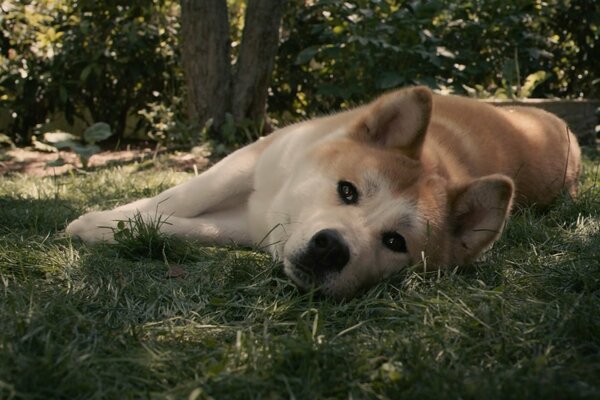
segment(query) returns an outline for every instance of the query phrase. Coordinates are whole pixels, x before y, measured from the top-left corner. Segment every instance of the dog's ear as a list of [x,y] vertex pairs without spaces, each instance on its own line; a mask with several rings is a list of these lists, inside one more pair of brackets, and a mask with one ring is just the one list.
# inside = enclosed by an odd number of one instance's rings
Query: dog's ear
[[452,190],[449,194],[450,209],[449,226],[452,243],[452,262],[459,265],[467,264],[476,259],[478,255],[491,246],[496,239],[500,236],[511,207],[514,190],[514,186],[512,180],[506,176],[498,174],[493,174],[476,180],[467,185]]
[[421,149],[430,119],[432,107],[432,93],[427,87],[414,87],[393,92],[383,96],[366,106],[351,130],[351,137],[380,146],[398,148],[411,158],[418,159],[421,153]]

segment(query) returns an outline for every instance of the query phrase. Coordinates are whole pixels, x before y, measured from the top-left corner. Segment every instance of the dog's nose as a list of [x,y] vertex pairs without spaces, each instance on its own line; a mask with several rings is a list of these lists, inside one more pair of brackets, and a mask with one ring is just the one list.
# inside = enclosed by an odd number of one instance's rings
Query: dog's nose
[[311,239],[308,245],[306,256],[310,262],[309,265],[313,268],[313,272],[318,275],[328,272],[338,272],[342,270],[348,262],[350,257],[350,253],[349,248],[342,236],[338,231],[331,229],[325,229],[316,233]]

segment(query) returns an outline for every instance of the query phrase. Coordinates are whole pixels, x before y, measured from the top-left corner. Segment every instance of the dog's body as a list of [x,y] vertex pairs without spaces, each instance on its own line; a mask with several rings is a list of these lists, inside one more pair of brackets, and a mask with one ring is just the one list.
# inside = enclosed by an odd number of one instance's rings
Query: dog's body
[[548,205],[563,191],[576,195],[580,168],[580,151],[576,140],[562,120],[543,111],[527,108],[502,109],[460,97],[432,95],[427,88],[417,87],[392,92],[365,106],[349,111],[289,126],[233,153],[200,175],[153,198],[139,200],[110,211],[92,212],[71,223],[66,232],[87,242],[111,241],[117,221],[130,219],[139,212],[146,221],[162,216],[167,221],[160,229],[168,234],[197,239],[210,244],[259,245],[283,261],[286,274],[303,288],[314,284],[330,295],[345,297],[413,263],[424,262],[428,269],[470,263],[498,238],[508,216],[513,199],[522,204]]

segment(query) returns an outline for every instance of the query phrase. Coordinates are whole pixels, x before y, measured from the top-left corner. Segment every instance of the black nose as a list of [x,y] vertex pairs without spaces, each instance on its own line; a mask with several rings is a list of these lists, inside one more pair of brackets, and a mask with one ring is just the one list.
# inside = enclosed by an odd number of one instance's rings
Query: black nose
[[306,268],[312,269],[312,272],[316,275],[323,275],[328,272],[338,272],[342,270],[348,262],[350,257],[350,253],[349,248],[342,236],[338,231],[331,229],[325,229],[316,233],[309,242],[305,253],[303,254],[301,264]]

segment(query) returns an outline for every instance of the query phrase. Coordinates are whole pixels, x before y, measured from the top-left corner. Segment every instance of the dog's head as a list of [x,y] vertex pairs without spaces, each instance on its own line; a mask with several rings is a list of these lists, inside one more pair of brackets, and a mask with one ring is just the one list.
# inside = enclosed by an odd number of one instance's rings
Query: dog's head
[[309,149],[305,164],[287,182],[280,200],[287,216],[282,254],[285,273],[302,288],[317,286],[324,293],[338,297],[350,297],[358,291],[410,265],[422,262],[431,268],[469,263],[497,239],[507,218],[513,194],[513,184],[509,178],[501,175],[492,175],[460,184],[451,184],[427,158],[424,146],[432,109],[432,94],[427,88],[417,87],[391,93],[360,109],[351,123],[341,128],[340,134]]

